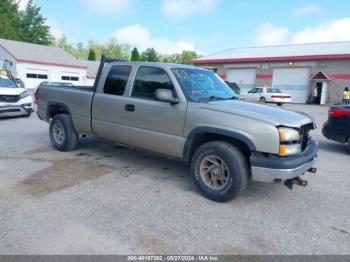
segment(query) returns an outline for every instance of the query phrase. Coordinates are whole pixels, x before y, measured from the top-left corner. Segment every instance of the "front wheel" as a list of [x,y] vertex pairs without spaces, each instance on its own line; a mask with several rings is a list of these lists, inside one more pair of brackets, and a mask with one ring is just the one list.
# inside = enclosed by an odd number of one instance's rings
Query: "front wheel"
[[278,104],[276,105],[281,107],[282,105],[282,103],[276,103]]
[[49,133],[51,142],[55,149],[56,149],[60,151],[70,151],[75,149],[78,144],[79,140],[79,136],[76,132],[71,119],[69,115],[63,114],[59,114],[55,116],[54,117],[50,123]]
[[248,165],[245,157],[242,152],[230,143],[218,141],[208,142],[197,149],[193,157],[191,164],[191,168],[197,188],[198,188],[202,195],[212,200],[220,202],[224,202],[232,199],[236,196],[244,191],[248,182]]

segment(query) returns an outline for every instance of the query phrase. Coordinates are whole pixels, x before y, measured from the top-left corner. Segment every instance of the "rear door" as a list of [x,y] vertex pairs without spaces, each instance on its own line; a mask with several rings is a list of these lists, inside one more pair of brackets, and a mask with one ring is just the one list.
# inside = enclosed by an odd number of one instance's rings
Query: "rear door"
[[156,101],[154,97],[154,91],[159,88],[171,89],[178,98],[181,91],[175,81],[176,81],[170,72],[163,68],[151,66],[140,66],[137,71],[133,85],[130,91],[130,96],[123,100],[123,136],[127,144],[133,146],[177,157],[182,157],[183,147],[185,140],[183,136],[183,131],[187,106],[187,102],[180,98],[179,103],[173,106],[169,103]]
[[113,65],[107,69],[108,73],[104,82],[102,78],[100,82],[105,84],[103,86],[99,86],[93,100],[92,109],[92,126],[95,134],[99,137],[119,142],[124,142],[122,135],[122,117],[124,110],[125,91],[129,82],[128,81],[130,74],[132,70],[132,66],[128,65]]

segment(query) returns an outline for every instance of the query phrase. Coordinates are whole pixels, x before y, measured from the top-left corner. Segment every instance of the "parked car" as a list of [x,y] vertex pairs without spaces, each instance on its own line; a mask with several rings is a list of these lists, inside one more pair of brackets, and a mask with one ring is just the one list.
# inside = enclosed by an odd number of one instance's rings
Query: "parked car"
[[203,68],[183,65],[145,62],[115,62],[114,60],[102,58],[94,87],[90,89],[75,87],[38,87],[38,117],[50,124],[49,135],[54,148],[60,151],[70,151],[77,147],[80,135],[93,135],[108,140],[181,159],[190,163],[194,180],[199,190],[205,197],[217,201],[226,201],[233,198],[247,187],[249,180],[265,182],[283,182],[291,188],[295,184],[305,186],[307,182],[300,177],[307,172],[317,172],[313,167],[317,152],[317,145],[309,136],[309,131],[315,128],[313,121],[307,116],[297,113],[263,105],[239,101],[233,91],[213,72]]
[[31,96],[27,92],[25,88],[20,88],[17,84],[7,77],[0,75],[0,117],[21,116],[30,116],[33,111],[33,100]]
[[325,137],[329,139],[344,144],[346,143],[350,151],[350,105],[334,105],[330,107],[327,122],[323,126],[322,132]]
[[258,87],[251,90],[246,94],[244,96],[246,101],[260,102],[263,103],[275,103],[279,106],[280,106],[285,103],[291,103],[292,101],[291,95],[283,93],[278,89],[276,88]]

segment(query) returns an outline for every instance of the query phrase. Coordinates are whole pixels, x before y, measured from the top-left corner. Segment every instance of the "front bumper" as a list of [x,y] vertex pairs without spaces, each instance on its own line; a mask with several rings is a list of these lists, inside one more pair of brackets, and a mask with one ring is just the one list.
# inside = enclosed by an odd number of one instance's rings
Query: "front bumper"
[[317,155],[318,150],[316,141],[310,140],[308,145],[306,149],[301,153],[297,155],[288,157],[275,157],[273,158],[261,155],[262,154],[253,154],[251,157],[251,165],[252,177],[253,181],[264,182],[273,182],[277,180],[284,181],[298,177],[304,174],[314,165]]
[[27,115],[33,112],[34,110],[33,99],[29,96],[28,96],[14,103],[5,103],[1,102],[0,105],[0,117],[9,117],[16,116]]

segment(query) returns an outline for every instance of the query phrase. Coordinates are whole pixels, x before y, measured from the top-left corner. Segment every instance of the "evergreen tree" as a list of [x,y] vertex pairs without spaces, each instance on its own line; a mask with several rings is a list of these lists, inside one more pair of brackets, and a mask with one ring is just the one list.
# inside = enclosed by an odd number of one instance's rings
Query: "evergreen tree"
[[36,6],[33,1],[34,0],[30,0],[27,4],[26,9],[21,13],[20,26],[20,40],[27,42],[45,45],[51,44],[53,39],[50,33],[50,27],[45,24],[46,20],[40,13],[41,8]]
[[137,48],[135,46],[133,50],[132,49],[131,57],[131,61],[140,61],[141,59],[140,55]]
[[90,49],[88,57],[88,60],[92,61],[96,61],[96,54],[94,50],[95,49]]
[[20,16],[18,11],[18,7],[17,3],[13,0],[0,0],[0,38],[2,38],[12,40],[20,40],[19,27],[20,20]]

